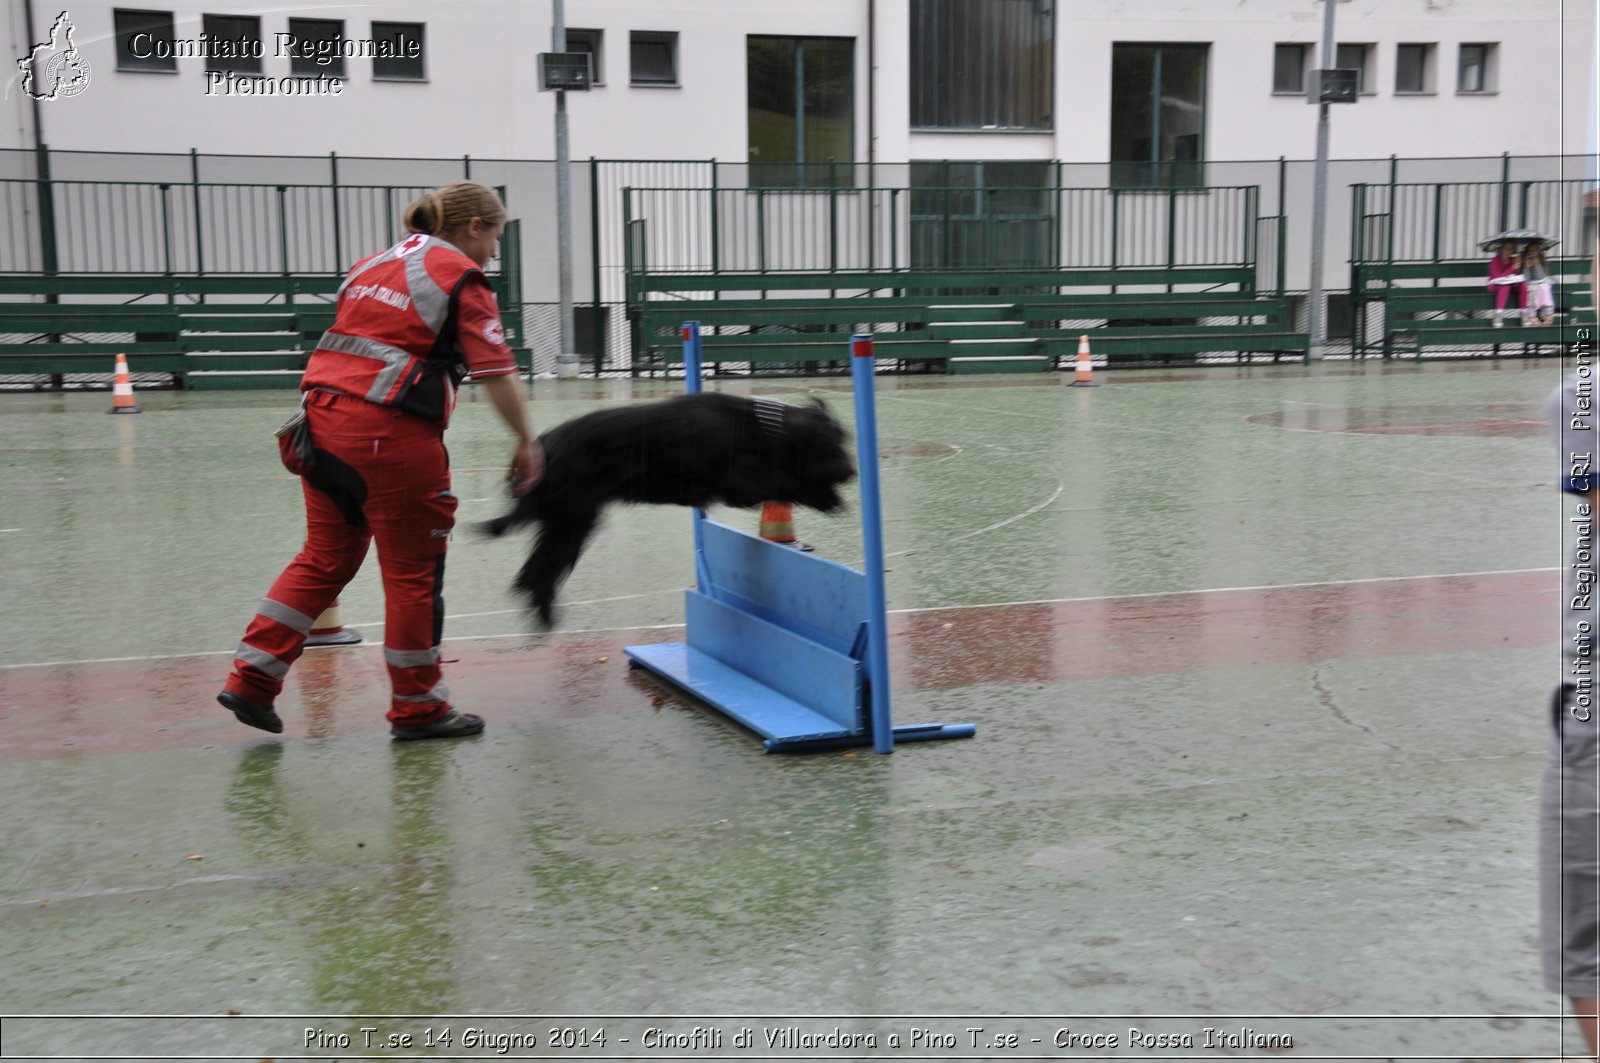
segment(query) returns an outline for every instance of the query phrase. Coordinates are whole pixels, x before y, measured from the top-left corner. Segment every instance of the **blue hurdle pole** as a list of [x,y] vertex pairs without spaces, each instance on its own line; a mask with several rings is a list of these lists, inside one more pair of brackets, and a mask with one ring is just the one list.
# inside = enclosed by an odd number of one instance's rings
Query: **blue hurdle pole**
[[683,348],[687,393],[697,393],[702,390],[701,369],[701,343],[700,324],[696,321],[687,321],[682,326]]
[[[702,391],[701,344],[701,328],[699,322],[689,321],[682,324],[683,351],[686,381],[686,393],[693,394]],[[706,515],[700,507],[694,507],[692,511],[692,523],[693,543],[698,588],[704,593],[710,594],[711,583],[705,565],[703,543],[703,521]]]
[[891,719],[886,598],[878,461],[873,340],[872,335],[855,335],[851,340],[853,390],[855,402],[858,470],[860,482],[864,547],[864,567],[867,584],[868,656],[874,752],[886,755],[894,750],[894,737]]

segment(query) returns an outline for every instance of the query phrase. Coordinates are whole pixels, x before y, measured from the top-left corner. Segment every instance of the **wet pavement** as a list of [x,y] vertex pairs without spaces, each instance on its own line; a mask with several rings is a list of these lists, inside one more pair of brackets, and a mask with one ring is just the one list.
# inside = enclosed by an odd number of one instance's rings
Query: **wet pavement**
[[[107,418],[108,394],[0,395],[0,797],[9,813],[0,883],[0,1056],[7,1058],[1099,1058],[1494,1059],[1557,1055],[1560,1003],[1537,979],[1534,825],[1548,689],[1558,680],[1560,511],[1541,403],[1562,372],[1555,360],[1534,364],[1347,365],[1098,375],[1099,389],[1067,389],[1065,377],[882,379],[878,395],[895,722],[975,722],[974,739],[805,755],[770,755],[744,730],[628,669],[622,646],[681,638],[682,589],[694,580],[686,511],[616,508],[564,590],[558,630],[537,634],[506,589],[527,541],[481,539],[469,526],[498,512],[507,440],[487,403],[469,393],[448,436],[462,513],[447,575],[446,673],[458,705],[488,717],[484,736],[452,742],[392,744],[386,735],[380,588],[372,561],[342,597],[344,618],[369,644],[307,652],[281,698],[283,737],[243,729],[212,700],[254,604],[301,541],[298,484],[278,467],[271,434],[293,405],[287,393],[139,393],[140,416]],[[539,382],[535,423],[675,391],[670,383]],[[834,518],[798,510],[798,534],[825,556],[859,566],[862,548],[856,505]],[[851,420],[848,379],[717,381],[712,386],[791,401],[815,393]],[[756,513],[712,513],[753,531]]]

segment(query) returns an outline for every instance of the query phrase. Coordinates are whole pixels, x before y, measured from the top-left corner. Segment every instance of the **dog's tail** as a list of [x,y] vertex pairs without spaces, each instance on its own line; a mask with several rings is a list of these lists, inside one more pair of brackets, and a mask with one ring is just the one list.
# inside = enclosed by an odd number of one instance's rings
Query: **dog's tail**
[[499,537],[510,531],[530,524],[541,519],[540,509],[538,501],[531,493],[517,498],[512,508],[500,515],[475,526],[478,531],[491,537]]
[[520,523],[515,513],[507,513],[495,518],[481,522],[475,526],[479,533],[498,538]]

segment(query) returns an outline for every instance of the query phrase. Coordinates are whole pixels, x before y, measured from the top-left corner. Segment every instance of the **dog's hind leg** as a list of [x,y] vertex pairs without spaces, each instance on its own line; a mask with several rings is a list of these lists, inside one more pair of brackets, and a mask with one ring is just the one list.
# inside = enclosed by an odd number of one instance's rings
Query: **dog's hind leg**
[[543,626],[549,628],[553,623],[553,609],[558,589],[576,565],[588,540],[598,523],[599,510],[584,512],[565,512],[558,519],[546,518],[542,523],[534,549],[518,574],[515,585],[526,593]]

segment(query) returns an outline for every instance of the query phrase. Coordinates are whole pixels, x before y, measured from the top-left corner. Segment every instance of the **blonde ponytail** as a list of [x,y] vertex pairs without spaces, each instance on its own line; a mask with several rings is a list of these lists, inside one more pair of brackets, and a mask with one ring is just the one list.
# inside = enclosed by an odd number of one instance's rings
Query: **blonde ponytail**
[[402,218],[409,232],[438,236],[445,235],[466,225],[476,216],[492,226],[506,219],[506,209],[494,190],[480,183],[464,180],[452,182],[424,194],[406,208]]

